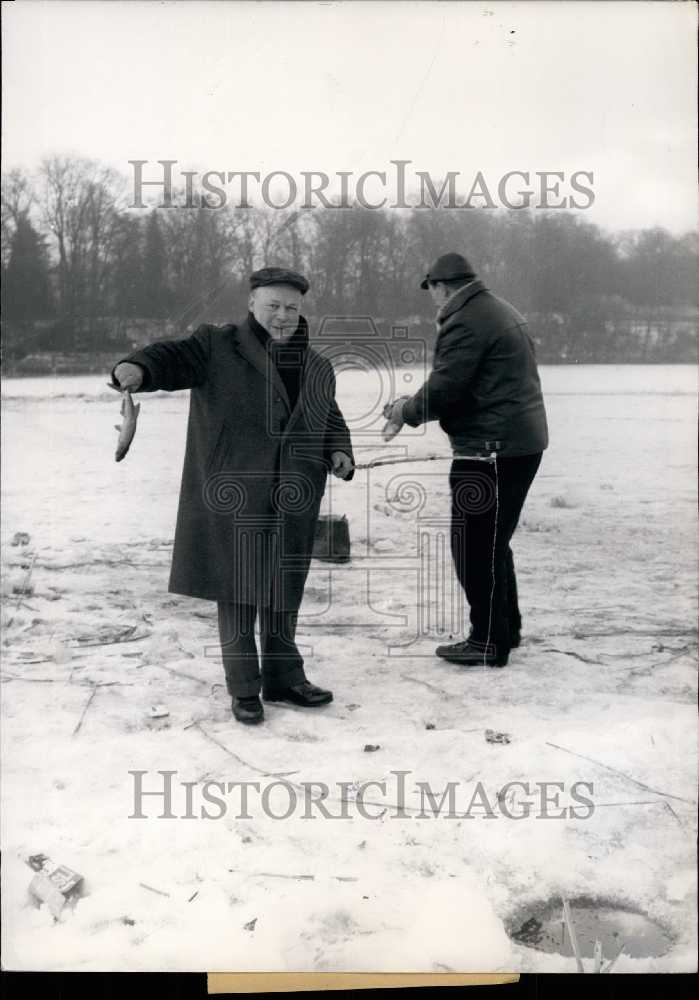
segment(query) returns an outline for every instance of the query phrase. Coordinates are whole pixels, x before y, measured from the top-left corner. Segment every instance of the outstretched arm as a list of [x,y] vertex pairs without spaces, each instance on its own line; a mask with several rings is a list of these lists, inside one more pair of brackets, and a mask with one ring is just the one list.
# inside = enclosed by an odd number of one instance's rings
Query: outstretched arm
[[484,345],[465,325],[458,325],[448,333],[440,347],[437,361],[427,380],[414,396],[408,399],[402,409],[402,418],[405,423],[414,427],[426,422],[437,419],[454,405],[463,405],[463,399],[483,357]]
[[[208,365],[211,354],[211,343],[212,327],[204,323],[189,337],[178,340],[157,341],[130,355],[117,363],[111,373],[112,383],[116,388],[130,388],[134,391],[179,390],[201,385],[206,381]],[[142,378],[138,382],[139,369]]]

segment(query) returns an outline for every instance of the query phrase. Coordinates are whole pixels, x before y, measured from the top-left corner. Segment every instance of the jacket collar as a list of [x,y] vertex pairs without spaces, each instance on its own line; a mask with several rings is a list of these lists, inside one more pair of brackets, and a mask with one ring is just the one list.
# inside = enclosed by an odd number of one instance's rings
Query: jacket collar
[[440,308],[437,314],[437,321],[438,325],[443,324],[448,317],[462,308],[464,304],[477,294],[488,289],[480,279],[475,279],[466,285],[458,289]]
[[267,349],[271,347],[277,350],[288,347],[303,351],[309,346],[309,338],[307,321],[301,315],[296,329],[290,337],[283,341],[273,339],[269,332],[257,321],[253,313],[249,312],[247,318],[247,322],[250,329],[256,336],[260,343]]
[[[251,327],[250,321],[247,317],[242,324],[235,328],[234,337],[235,346],[241,355],[262,374],[267,381],[271,381],[289,410],[291,410],[290,401],[284,384],[271,355]],[[291,339],[296,345],[298,336],[304,343],[308,343],[308,329],[306,320],[302,315],[299,319],[299,325]],[[271,336],[267,343],[273,343]]]

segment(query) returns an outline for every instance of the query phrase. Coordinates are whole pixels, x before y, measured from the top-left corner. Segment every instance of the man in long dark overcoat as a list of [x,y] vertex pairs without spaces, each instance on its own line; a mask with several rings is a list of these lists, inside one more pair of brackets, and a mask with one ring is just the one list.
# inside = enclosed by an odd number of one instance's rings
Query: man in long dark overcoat
[[456,573],[470,607],[471,632],[465,640],[436,648],[437,655],[464,666],[505,666],[511,649],[520,645],[521,619],[511,541],[528,492],[548,443],[547,421],[533,343],[525,318],[510,304],[491,293],[462,254],[448,253],[437,259],[421,282],[437,306],[437,336],[431,374],[413,397],[402,397],[386,407],[385,440],[389,440],[406,424],[413,427],[437,419],[451,442],[454,458],[450,472],[451,504],[451,548]]
[[[243,723],[261,723],[265,714],[259,697],[313,708],[330,702],[333,694],[308,682],[295,638],[297,618],[311,559],[317,519],[329,469],[341,479],[353,478],[354,462],[349,431],[335,399],[335,377],[331,363],[309,346],[308,324],[300,312],[301,300],[309,286],[302,274],[270,266],[251,274],[248,318],[239,325],[202,325],[188,338],[153,343],[117,363],[111,376],[114,386],[135,391],[191,389],[188,429],[169,586],[169,592],[216,601],[224,667],[234,716]],[[259,615],[261,672],[254,630]]]

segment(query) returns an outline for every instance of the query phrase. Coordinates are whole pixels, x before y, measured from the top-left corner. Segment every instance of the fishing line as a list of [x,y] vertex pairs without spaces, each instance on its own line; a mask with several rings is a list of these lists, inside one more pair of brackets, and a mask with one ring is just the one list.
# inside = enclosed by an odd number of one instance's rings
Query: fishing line
[[[186,317],[191,313],[199,318],[220,298],[229,283],[233,283],[236,278],[235,273],[229,273],[220,284],[215,286],[212,292],[205,290],[188,304],[180,315],[174,322],[170,316],[169,321],[181,328]],[[271,247],[275,247],[281,235],[292,225],[296,222],[299,216],[299,211],[294,211],[282,224],[272,238]],[[194,320],[190,317],[184,325],[189,326],[194,324]]]
[[487,654],[490,643],[495,583],[496,545],[498,516],[499,512],[499,482],[497,460],[497,454],[493,453],[491,457],[494,465],[495,477],[495,518],[493,534],[493,543],[491,561],[491,571],[492,581],[489,606],[489,614],[487,635],[484,653],[483,666],[487,666]]
[[[213,293],[210,289],[203,292],[196,298],[189,303],[179,317],[173,321],[170,317],[170,322],[174,322],[174,325],[182,329],[194,324],[191,316],[197,316],[201,317],[206,309],[209,309],[225,290],[227,285],[233,282],[235,275],[228,274],[221,283],[214,287]],[[191,314],[190,318],[184,323],[185,317]]]
[[[469,460],[492,462],[494,467],[495,479],[495,516],[491,557],[491,588],[489,602],[489,612],[487,634],[483,657],[483,666],[486,667],[492,627],[495,585],[497,534],[497,529],[499,514],[499,475],[497,461],[497,453],[493,452],[488,456],[469,456]],[[355,463],[354,468],[358,470],[366,470],[376,467],[389,465],[454,459],[454,453],[448,454],[434,454],[422,456],[378,459],[364,463]]]

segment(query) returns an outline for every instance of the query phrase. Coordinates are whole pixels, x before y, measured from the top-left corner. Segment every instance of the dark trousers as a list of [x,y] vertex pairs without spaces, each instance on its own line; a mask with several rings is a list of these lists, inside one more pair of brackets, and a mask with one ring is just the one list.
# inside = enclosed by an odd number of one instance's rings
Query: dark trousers
[[510,545],[526,496],[540,464],[542,455],[538,454],[497,459],[496,463],[466,459],[454,459],[450,473],[450,486],[452,498],[451,519],[451,550],[457,576],[469,604],[473,640],[481,643],[490,642],[509,652],[511,635],[520,629],[521,621],[513,556]]
[[266,689],[281,689],[297,684],[306,679],[303,667],[303,661],[295,642],[297,612],[272,610],[268,607],[260,607],[260,659],[255,640],[255,625],[258,609],[253,605],[230,602],[218,602],[219,631],[227,689],[232,697],[250,697],[259,694],[263,683]]

